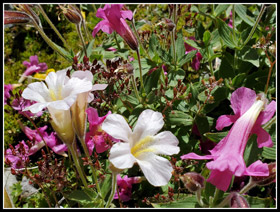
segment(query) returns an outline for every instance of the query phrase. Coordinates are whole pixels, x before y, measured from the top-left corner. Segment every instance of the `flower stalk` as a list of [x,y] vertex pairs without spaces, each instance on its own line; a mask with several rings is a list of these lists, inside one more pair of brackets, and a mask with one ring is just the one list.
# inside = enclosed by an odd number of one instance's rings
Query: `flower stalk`
[[111,204],[117,188],[117,174],[119,173],[115,172],[112,172],[112,183],[111,192],[107,202],[105,206],[105,208],[109,208],[109,207]]

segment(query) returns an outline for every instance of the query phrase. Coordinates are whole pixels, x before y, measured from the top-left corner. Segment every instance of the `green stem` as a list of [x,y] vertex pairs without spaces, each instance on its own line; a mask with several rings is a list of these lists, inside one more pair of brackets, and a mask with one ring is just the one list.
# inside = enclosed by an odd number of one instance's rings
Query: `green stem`
[[115,41],[119,50],[121,49],[120,45],[117,39],[116,32],[115,31],[113,32]]
[[262,128],[265,130],[269,129],[270,128],[272,124],[274,124],[276,120],[276,116],[274,116],[271,120],[264,125],[263,126]]
[[147,56],[148,56],[149,60],[152,60],[149,54],[144,47],[141,41],[136,28],[134,21],[134,19],[132,19],[132,26],[135,32],[135,34],[137,38],[139,45],[140,43],[140,49],[141,47]]
[[243,44],[241,49],[248,43],[254,33],[257,26],[259,22],[260,21],[263,14],[265,10],[265,6],[263,5],[262,4],[261,10],[253,27],[249,34],[249,35]]
[[71,49],[64,38],[63,37],[59,32],[52,22],[49,18],[40,4],[37,5],[41,13],[52,28],[64,44],[65,48],[66,46],[69,51]]
[[232,22],[233,36],[234,40],[236,40],[235,27],[235,4],[233,4],[232,7]]
[[242,188],[239,192],[239,194],[243,194],[250,190],[251,189],[257,185],[253,182],[252,183],[251,177],[247,185]]
[[140,104],[141,100],[141,99],[138,92],[135,79],[134,74],[132,76],[132,83],[135,94]]
[[108,208],[110,206],[116,191],[117,185],[117,173],[113,172],[112,175],[112,184],[111,193],[106,204],[105,208]]
[[[96,185],[96,190],[97,188],[98,193],[102,199],[103,202],[104,200],[104,199],[102,195],[100,187],[98,181],[95,168],[94,168],[92,163],[90,163],[90,165],[92,173],[93,179]],[[79,136],[79,140],[80,140],[85,153],[87,158],[90,159],[90,157],[88,149],[85,142],[85,137],[81,138]]]
[[216,203],[218,198],[219,198],[219,195],[220,193],[222,191],[217,188],[215,190],[215,191],[212,203],[210,206],[210,207],[214,207]]
[[41,29],[41,27],[35,22],[37,21],[32,21],[32,22],[34,26],[38,31],[47,44],[55,51],[63,57],[70,62],[72,62],[72,59],[67,57],[57,46],[55,43],[50,40],[48,36],[44,33],[43,29]]
[[173,48],[174,62],[175,72],[176,70],[176,66],[177,62],[176,53],[175,36],[176,32],[176,5],[175,3],[173,10],[173,22],[175,25],[175,26],[172,32],[171,36]]
[[216,206],[214,207],[218,208],[222,208],[227,204],[228,204],[231,198],[232,198],[232,194],[229,194],[226,198],[222,199],[224,200],[222,201]]
[[196,198],[199,205],[203,208],[204,207],[204,203],[201,197],[201,189],[198,189],[198,191],[196,191]]
[[143,91],[144,97],[146,95],[144,87],[143,77],[142,74],[142,70],[140,56],[139,50],[138,47],[136,51],[137,55],[138,61],[139,66],[140,82],[142,89],[142,93]]
[[81,25],[80,24],[76,24],[76,28],[78,32],[78,34],[82,42],[83,47],[86,58],[87,56],[87,52],[86,47],[83,36],[82,37],[81,29]]
[[73,143],[69,145],[68,143],[67,146],[70,151],[74,162],[77,170],[81,179],[83,184],[84,184],[85,188],[89,187],[88,186],[87,182],[81,167],[80,164],[79,159],[77,155],[77,153],[74,148],[75,143],[76,145],[75,139]]

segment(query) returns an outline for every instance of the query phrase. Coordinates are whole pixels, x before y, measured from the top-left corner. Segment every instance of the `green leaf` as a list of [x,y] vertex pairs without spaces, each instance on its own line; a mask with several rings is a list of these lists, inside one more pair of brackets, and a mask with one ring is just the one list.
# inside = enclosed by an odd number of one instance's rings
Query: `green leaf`
[[184,41],[183,37],[182,32],[178,32],[180,33],[177,33],[177,38],[175,43],[176,51],[176,57],[178,61],[178,58],[182,58],[185,54],[185,50]]
[[144,78],[144,83],[145,85],[144,84],[145,90],[148,94],[149,93],[151,92],[153,88],[157,88],[159,79],[161,75],[161,67],[160,67],[154,71],[150,75],[146,75],[146,78]]
[[227,9],[230,5],[228,4],[220,4],[215,8],[214,12],[214,16],[218,17],[216,16],[218,16]]
[[65,50],[65,49],[58,45],[53,42],[53,46],[54,45],[60,50],[63,55],[62,56],[70,62],[72,63],[73,62],[73,58],[71,54],[72,53]]
[[262,149],[257,147],[257,137],[254,133],[249,139],[247,142],[243,157],[247,167],[248,166],[254,162],[258,160],[262,152]]
[[[178,201],[176,198],[174,198],[174,201],[170,201],[165,203],[151,203],[154,208],[200,208],[199,204],[197,202],[196,196],[194,195],[185,195],[181,194],[180,193]],[[174,197],[178,197],[177,196],[177,194],[174,194]]]
[[86,52],[87,50],[87,56],[89,59],[93,51],[93,46],[95,39],[92,39],[90,43],[89,43]]
[[166,121],[171,125],[182,126],[191,126],[193,122],[193,118],[189,115],[180,111],[179,111],[174,110],[169,113],[168,113],[166,117]]
[[195,121],[195,122],[200,133],[202,135],[207,132],[209,132],[210,128],[208,120],[206,116],[197,114]]
[[270,129],[268,133],[270,134],[273,144],[273,146],[271,147],[263,147],[263,149],[262,156],[267,159],[276,160],[276,134],[275,136],[276,132],[276,124],[273,124]]
[[237,75],[233,78],[232,83],[232,85],[235,87],[241,87],[242,84],[243,86],[244,79],[245,81],[247,75],[246,73],[242,73]]
[[270,208],[273,201],[272,198],[268,197],[269,198],[261,198],[252,196],[244,195],[244,196],[248,202],[250,206],[250,208]]
[[208,46],[209,43],[211,38],[211,34],[208,30],[204,32],[203,37],[203,41],[205,46]]
[[156,35],[153,33],[150,38],[149,43],[148,52],[149,50],[149,55],[153,58],[157,53],[157,48],[159,44],[159,42]]
[[201,49],[201,48],[197,43],[197,42],[191,39],[184,39],[185,42],[192,47],[196,48],[197,49]]
[[222,140],[223,138],[227,136],[228,132],[229,131],[224,131],[226,132],[219,132],[213,133],[207,132],[209,133],[204,133],[203,135],[210,140],[217,143],[218,142]]
[[111,189],[111,176],[110,174],[106,174],[105,178],[101,184],[100,187],[103,198],[105,198],[108,193]]
[[97,193],[94,191],[87,188],[86,189],[80,190],[75,190],[71,193],[66,195],[65,193],[65,195],[67,199],[77,202],[82,206],[85,207],[100,207],[102,203],[102,200],[99,198],[95,198],[97,197]]
[[[142,59],[141,60],[142,75],[144,76],[151,68],[156,66],[156,64],[152,61],[144,58]],[[138,60],[134,60],[133,62],[132,60],[132,64],[134,68],[134,74],[135,78],[138,77],[140,77],[139,65]]]
[[233,34],[232,30],[225,22],[218,18],[217,20],[218,26],[218,31],[220,36],[223,40],[226,46],[227,46],[232,49],[234,49],[238,47],[236,42],[235,42],[233,38]]
[[180,67],[187,63],[188,62],[196,55],[197,51],[198,50],[194,50],[188,53],[189,54],[184,54],[179,60],[179,65]]
[[239,57],[244,61],[246,61],[252,63],[254,66],[259,67],[259,56],[256,49],[253,48],[249,46],[245,46],[241,51],[238,51],[238,57]]
[[197,101],[197,98],[199,93],[197,87],[199,87],[199,84],[195,84],[195,85],[192,83],[190,83],[188,90],[187,88],[187,93],[191,93],[192,95],[190,99],[189,106],[192,107],[195,105],[196,105]]
[[252,26],[253,26],[255,22],[254,21],[254,20],[247,15],[247,7],[241,4],[235,4],[235,11],[240,18],[249,25]]

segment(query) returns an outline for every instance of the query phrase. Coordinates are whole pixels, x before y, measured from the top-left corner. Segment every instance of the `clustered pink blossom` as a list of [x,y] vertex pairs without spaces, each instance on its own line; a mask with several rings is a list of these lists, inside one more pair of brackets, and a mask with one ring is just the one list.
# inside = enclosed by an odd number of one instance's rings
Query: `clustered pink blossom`
[[[197,71],[198,69],[199,71],[200,63],[201,59],[202,61],[202,56],[200,52],[198,51],[192,61],[191,65],[193,69]],[[197,49],[193,47],[186,43],[184,43],[186,52],[184,53],[187,54],[192,51],[194,50],[198,50]],[[187,39],[195,40],[195,38],[191,36],[192,37],[190,37]]]
[[4,87],[4,103],[6,106],[7,102],[7,101],[11,96],[10,92],[13,88],[12,84],[5,84]]
[[40,117],[43,113],[43,111],[41,111],[35,114],[29,111],[24,111],[23,113],[23,111],[25,108],[30,106],[36,102],[25,99],[22,97],[19,98],[15,98],[12,103],[12,107],[13,109],[18,111],[18,113],[24,115],[24,116],[33,117],[33,116]]
[[9,163],[9,164],[12,168],[17,169],[23,168],[25,167],[25,163],[29,156],[29,148],[27,144],[23,141],[19,142],[16,146],[5,150],[5,154],[4,152],[5,158],[5,162]]
[[86,133],[86,138],[85,138],[89,153],[91,156],[94,148],[95,147],[97,153],[101,153],[104,152],[110,148],[108,141],[113,141],[117,142],[120,140],[115,139],[102,130],[101,127],[102,123],[111,112],[109,111],[105,116],[99,117],[98,114],[97,109],[91,107],[86,110],[86,112],[88,117],[89,125],[89,132]]
[[244,151],[249,137],[253,134],[257,134],[257,139],[258,147],[272,147],[273,144],[270,136],[261,126],[269,121],[274,115],[276,108],[276,102],[272,100],[269,105],[263,94],[256,95],[254,91],[248,88],[242,87],[232,93],[231,100],[231,106],[234,112],[234,115],[223,115],[218,118],[216,125],[216,130],[221,130],[225,127],[229,126],[233,124],[227,136],[220,141],[210,152],[210,155],[200,156],[194,153],[191,153],[181,156],[181,159],[196,159],[200,160],[204,159],[213,160],[206,164],[207,168],[212,171],[207,181],[214,185],[219,189],[225,191],[228,189],[233,175],[238,176],[268,176],[269,172],[267,163],[263,163],[259,160],[253,163],[248,167],[246,167],[243,156]]
[[141,177],[129,177],[126,175],[122,178],[119,173],[117,176],[117,181],[118,191],[115,192],[114,199],[118,199],[118,196],[124,202],[126,202],[130,200],[132,195],[132,185],[141,182]]

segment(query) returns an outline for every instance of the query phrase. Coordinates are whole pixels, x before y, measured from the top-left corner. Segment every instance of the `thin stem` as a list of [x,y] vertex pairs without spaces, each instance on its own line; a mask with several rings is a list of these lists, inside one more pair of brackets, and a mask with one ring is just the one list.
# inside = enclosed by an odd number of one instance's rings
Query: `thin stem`
[[266,50],[264,51],[270,63],[269,73],[268,76],[265,89],[265,94],[267,94],[269,83],[273,67],[276,62],[276,60],[273,62],[271,61],[269,55],[268,55]]
[[201,189],[197,189],[199,190],[195,192],[196,194],[196,198],[199,205],[203,208],[204,207],[204,203],[201,197]]
[[[90,163],[90,165],[94,181],[95,182],[98,193],[102,199],[103,202],[104,200],[104,199],[102,195],[100,187],[98,181],[95,168],[94,168],[92,163]],[[87,158],[90,159],[90,157],[88,149],[85,143],[85,137],[81,138],[79,136],[79,140],[80,140],[85,153]]]
[[209,61],[210,72],[212,76],[214,76],[213,65],[212,66],[212,61]]
[[253,27],[249,34],[249,35],[243,44],[241,49],[248,43],[254,33],[257,26],[259,22],[260,21],[263,14],[265,10],[265,6],[263,5],[262,4],[261,10]]
[[137,38],[139,45],[140,43],[140,49],[141,47],[150,60],[152,60],[149,54],[145,48],[144,47],[141,41],[136,28],[134,21],[134,19],[130,20],[132,21],[132,26],[135,32],[135,34]]
[[234,40],[236,40],[235,27],[235,4],[233,4],[232,7],[232,22],[233,36]]
[[116,191],[117,185],[117,173],[113,172],[112,175],[112,184],[111,193],[106,204],[105,208],[108,208],[110,205],[112,201]]
[[216,188],[215,191],[213,200],[212,204],[213,203],[212,207],[215,206],[216,203],[219,197],[219,195],[221,191],[220,189]]
[[87,56],[87,52],[86,47],[83,36],[82,37],[81,29],[81,25],[80,24],[76,24],[76,28],[78,32],[78,34],[82,42],[83,47],[86,58]]
[[253,182],[252,183],[251,177],[247,185],[242,188],[239,192],[239,194],[243,194],[250,190],[251,189],[257,185]]
[[71,49],[64,38],[63,37],[57,29],[49,18],[40,4],[37,5],[41,13],[52,28],[64,44],[67,49],[69,50]]
[[232,198],[232,194],[229,194],[226,198],[222,199],[224,200],[220,202],[216,207],[217,208],[222,208],[227,204],[228,204],[231,198]]
[[121,49],[120,45],[117,39],[116,32],[115,31],[113,32],[115,41],[119,50]]
[[135,78],[133,73],[131,77],[132,77],[132,83],[135,94],[139,102],[141,102],[141,98],[140,98],[136,85],[136,83]]
[[174,61],[174,65],[176,71],[177,60],[176,55],[176,47],[175,42],[176,26],[176,11],[177,13],[176,8],[176,4],[174,4],[173,13],[173,22],[175,25],[174,29],[173,30],[171,35],[173,36],[171,36],[173,48]]
[[68,143],[67,146],[70,151],[74,162],[77,170],[82,181],[82,182],[86,188],[88,187],[86,179],[80,165],[79,159],[77,155],[77,153],[74,149],[74,146],[72,146],[76,144],[75,141],[73,143],[69,145]]
[[140,78],[140,82],[142,89],[143,94],[146,95],[144,85],[142,73],[141,61],[140,56],[140,55],[138,47],[136,51],[137,53],[138,62],[139,66]]

